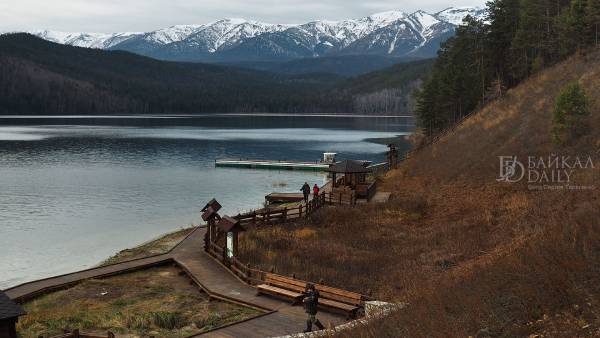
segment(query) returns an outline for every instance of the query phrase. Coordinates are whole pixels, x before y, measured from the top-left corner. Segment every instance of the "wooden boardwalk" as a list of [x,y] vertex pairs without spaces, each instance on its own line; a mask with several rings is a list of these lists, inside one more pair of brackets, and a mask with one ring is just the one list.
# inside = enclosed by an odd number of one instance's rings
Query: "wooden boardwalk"
[[[279,336],[301,332],[305,327],[306,316],[301,306],[291,306],[289,300],[282,300],[266,296],[258,296],[255,288],[244,283],[236,277],[227,269],[207,255],[203,250],[206,228],[197,228],[169,253],[91,269],[23,284],[6,290],[6,294],[12,299],[23,300],[53,290],[70,286],[82,280],[93,278],[99,278],[149,267],[170,262],[174,262],[183,268],[196,283],[212,297],[231,301],[265,310],[267,314],[206,333],[197,335],[203,337],[244,337],[253,338]],[[345,316],[324,312],[320,312],[318,316],[325,325],[337,325],[345,322]]]

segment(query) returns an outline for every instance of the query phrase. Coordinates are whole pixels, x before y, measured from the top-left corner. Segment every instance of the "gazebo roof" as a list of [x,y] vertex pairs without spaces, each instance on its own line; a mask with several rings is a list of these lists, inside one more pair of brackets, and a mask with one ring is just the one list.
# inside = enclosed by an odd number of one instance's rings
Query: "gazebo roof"
[[372,171],[364,166],[364,162],[352,160],[344,160],[333,165],[327,170],[328,172],[348,174],[353,173],[368,173]]
[[26,312],[17,304],[13,301],[4,293],[0,290],[0,320],[15,318],[26,314]]
[[214,198],[213,198],[204,206],[206,207],[202,208],[201,212],[203,212],[207,211],[208,208],[212,208],[214,212],[218,212],[221,208],[221,206],[218,201]]
[[240,222],[236,219],[229,216],[224,216],[217,224],[217,225],[222,231],[227,232],[236,232],[245,231],[245,230],[240,224]]

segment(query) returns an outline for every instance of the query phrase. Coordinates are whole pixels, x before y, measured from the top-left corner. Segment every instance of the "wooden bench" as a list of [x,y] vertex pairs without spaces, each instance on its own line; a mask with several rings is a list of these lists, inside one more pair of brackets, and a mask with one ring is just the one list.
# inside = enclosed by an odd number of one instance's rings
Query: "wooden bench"
[[[355,318],[359,310],[363,308],[365,298],[360,294],[318,284],[315,284],[315,288],[319,291],[320,296],[319,301],[319,307],[328,310],[332,310],[344,313],[350,318]],[[258,294],[265,294],[292,299],[292,304],[300,304],[304,296],[303,293],[306,289],[306,282],[292,278],[278,275],[270,273],[266,273],[265,278],[265,283],[257,286]]]
[[265,278],[265,283],[257,286],[258,292],[259,294],[263,293],[286,298],[291,298],[293,302],[292,304],[297,304],[301,302],[303,297],[303,293],[306,287],[306,282],[283,276],[270,273],[266,273]]
[[363,308],[364,303],[364,299],[363,295],[357,293],[317,284],[315,284],[315,288],[319,291],[320,296],[319,301],[319,306],[331,310],[343,311],[349,318],[356,318],[358,311]]

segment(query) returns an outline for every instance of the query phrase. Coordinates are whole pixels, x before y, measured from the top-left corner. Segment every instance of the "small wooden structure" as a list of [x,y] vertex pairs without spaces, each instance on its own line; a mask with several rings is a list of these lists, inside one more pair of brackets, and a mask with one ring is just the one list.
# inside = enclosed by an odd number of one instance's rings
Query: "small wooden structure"
[[393,169],[397,168],[398,162],[398,151],[395,144],[389,144],[388,146],[389,150],[387,154],[387,160],[389,165],[389,169]]
[[[374,195],[377,188],[377,181],[367,182],[366,177],[368,173],[371,173],[371,169],[367,167],[371,162],[362,161],[346,160],[333,165],[328,171],[333,175],[333,186],[332,193],[347,191],[352,192],[357,198],[369,201]],[[338,181],[336,175],[343,174],[342,178]]]
[[0,337],[5,338],[17,338],[16,329],[16,324],[20,316],[22,316],[26,314],[24,310],[17,304],[10,299],[4,292],[0,291]]
[[280,193],[274,192],[265,196],[265,201],[267,205],[283,203],[288,203],[301,202],[305,199],[304,198],[302,193]]
[[217,224],[218,229],[222,232],[226,234],[227,238],[226,243],[226,252],[228,259],[236,255],[238,251],[238,233],[246,230],[240,225],[240,221],[236,219],[229,216],[224,216]]
[[216,221],[222,220],[218,212],[222,207],[218,201],[214,198],[209,201],[201,211],[202,213],[202,219],[207,222],[208,228],[206,241],[216,242],[216,238],[217,234],[216,227]]
[[[332,174],[332,180],[333,188],[336,188],[340,186],[347,186],[354,190],[358,184],[362,184],[366,182],[366,175],[371,171],[364,165],[367,164],[367,166],[369,162],[350,160],[345,160],[331,166],[327,171]],[[335,177],[340,174],[344,174],[343,178],[338,182],[337,177]]]

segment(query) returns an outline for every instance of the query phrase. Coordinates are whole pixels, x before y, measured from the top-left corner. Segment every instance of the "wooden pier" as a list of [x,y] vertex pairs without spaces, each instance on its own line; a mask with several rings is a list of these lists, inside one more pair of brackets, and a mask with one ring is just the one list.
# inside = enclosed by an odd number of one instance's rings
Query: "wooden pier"
[[333,163],[317,162],[299,162],[280,160],[262,160],[224,159],[222,160],[215,160],[215,167],[222,167],[246,168],[261,169],[290,170],[326,171]]

